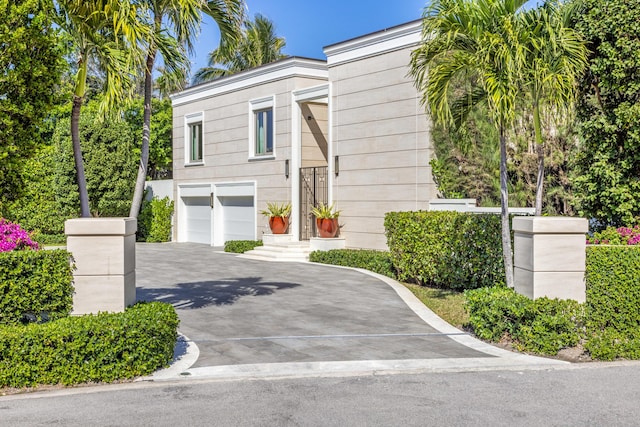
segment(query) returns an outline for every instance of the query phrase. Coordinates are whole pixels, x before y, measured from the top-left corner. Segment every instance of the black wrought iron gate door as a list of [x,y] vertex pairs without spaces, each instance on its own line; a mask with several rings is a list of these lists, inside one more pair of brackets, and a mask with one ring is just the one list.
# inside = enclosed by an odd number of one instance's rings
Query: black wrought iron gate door
[[321,203],[328,203],[328,168],[326,167],[309,167],[300,169],[300,200],[301,204],[300,213],[300,240],[310,240],[310,238],[315,236],[315,219],[311,211],[312,207],[317,206]]

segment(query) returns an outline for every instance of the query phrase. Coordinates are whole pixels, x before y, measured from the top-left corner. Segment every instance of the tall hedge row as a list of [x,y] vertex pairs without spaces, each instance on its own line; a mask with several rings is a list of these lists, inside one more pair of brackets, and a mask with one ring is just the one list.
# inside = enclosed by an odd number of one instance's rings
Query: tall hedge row
[[618,357],[633,359],[640,359],[640,246],[619,246],[591,245],[587,248],[586,270],[587,314],[587,332],[590,337],[586,347],[593,356],[599,359],[612,359]]
[[394,266],[398,271],[398,280],[416,282],[420,284],[453,289],[472,289],[504,283],[504,270],[502,259],[501,226],[499,215],[489,214],[475,214],[446,211],[418,211],[414,212],[390,212],[385,215],[385,225],[387,240]]
[[33,321],[41,321],[49,319],[55,319],[67,316],[72,308],[73,284],[72,267],[70,262],[71,254],[63,250],[25,250],[0,253],[0,325],[10,325]]
[[149,374],[171,361],[177,336],[178,316],[170,304],[155,302],[138,304],[120,313],[105,313],[75,317],[69,317],[42,324],[33,323],[28,325],[0,326],[0,386],[21,387],[43,384],[62,384],[66,385],[87,382],[107,382]]

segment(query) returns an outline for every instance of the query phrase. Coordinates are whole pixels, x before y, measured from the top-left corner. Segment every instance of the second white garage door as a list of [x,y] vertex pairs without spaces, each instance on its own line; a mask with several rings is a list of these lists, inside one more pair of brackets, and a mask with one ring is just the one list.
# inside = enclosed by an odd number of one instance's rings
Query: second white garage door
[[256,227],[255,222],[255,215],[254,200],[253,196],[237,196],[235,197],[230,196],[226,197],[220,197],[220,202],[222,206],[223,220],[223,229],[224,241],[235,240],[254,240]]

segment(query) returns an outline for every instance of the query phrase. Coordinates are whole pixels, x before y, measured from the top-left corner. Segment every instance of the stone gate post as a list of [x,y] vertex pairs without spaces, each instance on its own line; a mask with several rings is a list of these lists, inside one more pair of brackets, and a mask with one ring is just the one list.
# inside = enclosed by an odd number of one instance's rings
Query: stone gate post
[[134,304],[136,300],[135,271],[135,235],[137,224],[136,218],[78,218],[65,221],[65,233],[67,237],[67,250],[72,253],[75,263],[74,280],[73,315],[79,315],[102,311],[121,312],[128,306]]
[[512,225],[514,233],[514,278],[516,291],[533,299],[545,296],[550,298],[571,299],[584,302],[586,298],[586,291],[584,278],[586,257],[586,233],[588,229],[587,219],[567,217],[514,217]]

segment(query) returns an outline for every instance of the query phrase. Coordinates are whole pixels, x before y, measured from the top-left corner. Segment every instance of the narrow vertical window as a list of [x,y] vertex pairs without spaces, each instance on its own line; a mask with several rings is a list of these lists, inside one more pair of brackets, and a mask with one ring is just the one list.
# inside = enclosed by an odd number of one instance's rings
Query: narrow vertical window
[[193,163],[202,161],[202,122],[196,122],[192,123],[189,123],[190,149],[190,153],[189,162]]
[[255,116],[255,155],[260,155],[273,154],[273,110],[271,108],[254,112]]

